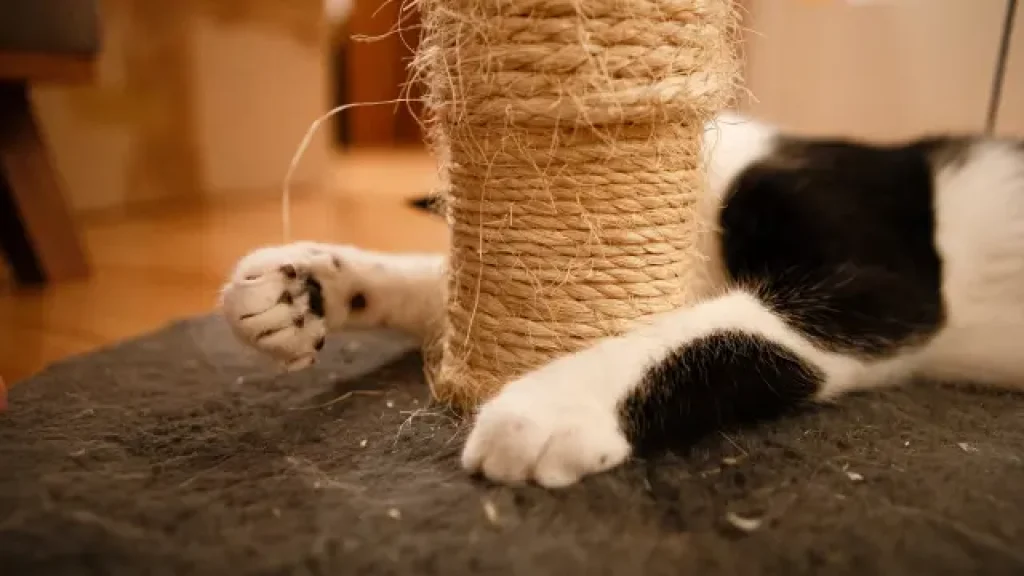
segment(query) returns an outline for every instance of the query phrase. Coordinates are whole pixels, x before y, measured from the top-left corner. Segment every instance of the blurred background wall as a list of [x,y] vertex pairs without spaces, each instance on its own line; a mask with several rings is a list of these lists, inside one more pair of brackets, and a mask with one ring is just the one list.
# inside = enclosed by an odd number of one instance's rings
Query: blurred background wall
[[[289,159],[310,122],[328,108],[330,102],[328,29],[321,0],[101,0],[100,9],[103,43],[93,84],[82,86],[34,86],[33,98],[58,168],[66,180],[68,200],[78,210],[116,208],[164,199],[265,192],[278,187]],[[320,138],[304,157],[298,185],[316,185],[326,168],[327,149],[325,136]]]
[[[275,194],[293,151],[311,121],[333,105],[351,101],[389,100],[403,95],[404,66],[416,43],[416,15],[387,0],[101,0],[104,46],[94,84],[86,86],[36,86],[32,94],[75,211],[116,209],[168,198],[218,199],[236,194]],[[974,132],[985,129],[1008,0],[743,0],[748,30],[746,44],[748,86],[757,100],[747,103],[752,112],[801,132],[839,134],[887,139],[945,130]],[[419,146],[420,135],[413,111],[395,105],[356,109],[321,135],[304,158],[297,186],[321,186],[330,170],[330,158],[345,148],[405,148]],[[1024,14],[1018,11],[996,126],[997,133],[1024,136]],[[374,37],[374,41],[352,41],[353,34]]]
[[[833,133],[883,139],[902,138],[935,131],[978,132],[985,130],[1009,0],[747,0],[747,83],[757,101],[748,104],[751,111],[804,133]],[[1011,42],[995,129],[999,134],[1024,136],[1024,13],[1017,11],[1012,26]]]

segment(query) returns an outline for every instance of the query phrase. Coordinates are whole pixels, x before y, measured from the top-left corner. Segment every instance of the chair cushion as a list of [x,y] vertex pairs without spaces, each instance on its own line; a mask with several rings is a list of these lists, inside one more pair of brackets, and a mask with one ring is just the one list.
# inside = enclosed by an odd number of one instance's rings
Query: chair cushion
[[0,5],[0,51],[11,52],[25,52],[51,54],[88,55],[96,53],[100,46],[100,36],[97,0],[1,0]]

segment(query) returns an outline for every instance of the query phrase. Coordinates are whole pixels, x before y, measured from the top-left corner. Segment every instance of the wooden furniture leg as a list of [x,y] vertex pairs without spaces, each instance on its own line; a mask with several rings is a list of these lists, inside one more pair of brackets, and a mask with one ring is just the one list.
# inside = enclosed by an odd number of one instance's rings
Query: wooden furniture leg
[[66,280],[88,275],[89,267],[77,228],[61,191],[61,181],[51,160],[40,129],[32,110],[27,82],[0,82],[0,197],[0,238],[11,262],[16,279],[22,284]]

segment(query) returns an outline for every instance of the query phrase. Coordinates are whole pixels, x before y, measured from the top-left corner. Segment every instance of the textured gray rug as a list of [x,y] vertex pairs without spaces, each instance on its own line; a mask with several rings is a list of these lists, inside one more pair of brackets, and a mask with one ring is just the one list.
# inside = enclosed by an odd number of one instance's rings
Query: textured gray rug
[[860,574],[1024,574],[1024,397],[1007,394],[929,387],[865,396],[755,430],[711,437],[686,453],[632,464],[562,492],[494,487],[461,474],[456,462],[463,431],[446,415],[429,410],[418,357],[403,341],[383,332],[337,337],[315,371],[278,376],[237,345],[218,319],[200,319],[174,325],[156,334],[61,364],[13,388],[8,412],[0,417],[0,574],[559,574]]

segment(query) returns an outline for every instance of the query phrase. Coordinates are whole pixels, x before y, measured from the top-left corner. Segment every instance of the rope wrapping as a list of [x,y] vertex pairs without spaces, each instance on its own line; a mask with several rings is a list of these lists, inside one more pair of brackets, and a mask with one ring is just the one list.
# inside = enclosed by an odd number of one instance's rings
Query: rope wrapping
[[697,202],[705,186],[700,147],[704,123],[732,102],[740,69],[737,55],[738,21],[733,3],[727,0],[420,0],[423,34],[413,69],[425,84],[430,140],[440,162],[442,192],[451,232],[446,319],[430,355],[430,383],[437,399],[470,409],[516,377],[606,336],[619,334],[656,315],[692,303],[699,261]]

